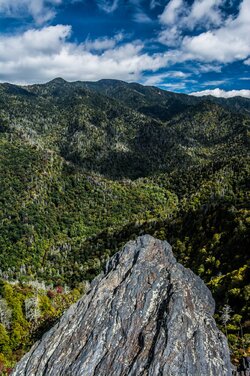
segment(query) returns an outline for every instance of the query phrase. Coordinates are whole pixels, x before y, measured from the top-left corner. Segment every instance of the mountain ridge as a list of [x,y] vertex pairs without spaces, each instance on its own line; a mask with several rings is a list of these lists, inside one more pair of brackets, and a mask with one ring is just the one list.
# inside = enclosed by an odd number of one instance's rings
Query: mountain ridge
[[[175,99],[178,94],[163,94],[167,97],[159,104],[157,87],[152,90],[139,85],[136,92],[133,85],[124,83],[125,90],[115,89],[112,95],[112,82],[108,82],[112,96],[105,95],[82,84],[73,84],[58,80],[46,85],[33,85],[28,88],[0,84],[0,173],[1,177],[0,194],[0,276],[5,284],[19,282],[13,291],[22,301],[26,299],[26,288],[21,285],[37,279],[41,283],[57,286],[66,285],[73,290],[80,287],[83,280],[91,280],[100,272],[108,257],[114,254],[129,240],[146,233],[171,242],[176,257],[184,266],[189,267],[205,281],[213,291],[217,303],[216,320],[222,330],[228,330],[232,354],[237,358],[248,342],[248,282],[249,270],[247,258],[249,243],[249,208],[248,204],[249,170],[249,115],[243,111],[225,108],[219,104],[194,98],[196,104],[190,105],[190,96],[187,103]],[[11,360],[26,349],[42,323],[27,323],[31,329],[26,343],[19,342],[12,328],[20,328],[20,321],[15,322],[4,332],[11,344],[2,356]],[[229,324],[225,327],[220,323],[221,311],[226,304],[233,310]],[[52,308],[44,308],[42,319],[49,322],[55,313]],[[54,307],[53,293],[46,307]],[[12,310],[12,301],[7,293],[7,303]],[[113,94],[120,90],[120,98]],[[237,335],[242,327],[243,335]],[[147,94],[138,94],[138,90]]]
[[[172,92],[167,90],[164,90],[154,86],[145,86],[140,84],[136,82],[128,82],[119,80],[111,79],[103,79],[96,81],[75,81],[71,82],[67,81],[60,77],[55,79],[44,84],[45,85],[53,83],[64,84],[70,84],[84,86],[88,88],[96,90],[103,94],[109,95],[110,94],[113,98],[118,92],[112,93],[112,90],[117,87],[119,91],[122,88],[130,88],[128,87],[139,89],[138,92],[145,95],[146,92],[157,94],[157,99],[159,99],[159,94],[165,97],[171,97],[177,99],[189,101],[192,104],[198,104],[204,101],[211,101],[218,104],[222,105],[227,108],[234,108],[234,110],[241,110],[245,109],[248,114],[250,110],[250,99],[240,96],[236,96],[232,98],[219,98],[209,95],[199,97],[189,94]],[[237,103],[239,100],[238,109],[237,107]],[[31,86],[30,84],[25,87]]]

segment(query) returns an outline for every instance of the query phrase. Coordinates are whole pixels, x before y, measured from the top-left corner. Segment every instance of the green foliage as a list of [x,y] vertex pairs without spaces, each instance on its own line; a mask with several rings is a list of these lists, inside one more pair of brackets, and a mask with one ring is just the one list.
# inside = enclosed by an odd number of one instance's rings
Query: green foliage
[[[70,290],[62,287],[58,288],[47,287],[37,281],[26,284],[17,283],[13,284],[1,281],[1,299],[5,300],[7,304],[4,308],[5,312],[1,311],[0,319],[0,374],[4,374],[4,370],[13,367],[15,361],[21,357],[29,348],[33,342],[39,338],[61,315],[66,309],[78,299],[84,290],[84,285],[79,289]],[[2,317],[7,310],[11,310],[11,316],[7,326],[1,322]],[[29,306],[31,302],[36,309],[36,313],[30,314]],[[1,305],[0,310],[3,309],[3,305]]]
[[10,346],[9,348],[10,343],[10,339],[6,329],[1,323],[0,325],[0,354],[1,352],[4,356],[5,355],[10,353]]
[[[68,83],[62,80],[55,80],[45,85],[35,85],[24,88],[7,84],[0,84],[0,278],[0,292],[3,307],[7,307],[5,325],[10,321],[10,325],[0,327],[0,367],[9,367],[80,295],[78,287],[83,280],[91,280],[100,272],[107,259],[127,241],[146,232],[170,242],[179,261],[201,276],[212,291],[217,303],[216,317],[220,325],[220,311],[226,304],[232,308],[232,318],[226,328],[232,349],[236,357],[241,353],[248,330],[249,270],[247,256],[249,248],[249,229],[250,221],[248,188],[249,184],[249,100],[241,98],[224,99],[198,98],[166,92],[156,88],[107,80],[96,83]],[[35,280],[56,286],[67,284],[73,290],[59,294],[55,289],[35,288],[28,284]],[[5,281],[20,281],[17,285]]]

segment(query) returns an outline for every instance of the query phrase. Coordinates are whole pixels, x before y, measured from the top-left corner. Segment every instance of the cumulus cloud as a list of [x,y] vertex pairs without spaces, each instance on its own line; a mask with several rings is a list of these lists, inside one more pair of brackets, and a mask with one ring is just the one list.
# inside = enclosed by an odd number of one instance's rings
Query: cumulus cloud
[[170,0],[168,4],[166,6],[163,12],[160,16],[159,18],[161,23],[165,24],[166,25],[174,25],[180,17],[183,11],[184,5],[183,0]]
[[164,9],[163,13],[159,16],[160,22],[165,25],[175,25],[181,29],[193,29],[197,25],[206,24],[207,27],[211,25],[219,25],[222,21],[222,14],[219,7],[223,4],[224,0],[195,0],[191,6],[190,6],[188,2],[183,0],[171,0]]
[[[150,85],[177,85],[176,80],[183,80],[183,85],[188,82],[186,73],[177,71],[184,62],[186,70],[199,75],[210,71],[219,72],[225,64],[238,60],[244,60],[244,64],[250,65],[250,41],[247,37],[250,33],[250,0],[241,0],[237,15],[225,17],[221,12],[220,6],[223,0],[195,0],[189,7],[187,0],[170,0],[159,18],[162,29],[157,41],[172,47],[163,52],[161,47],[157,53],[152,53],[159,47],[156,43],[150,50],[149,45],[153,40],[127,42],[129,36],[119,33],[111,37],[104,36],[94,39],[88,37],[84,42],[73,42],[71,26],[67,25],[60,25],[43,27],[38,25],[53,17],[57,5],[82,0],[0,0],[0,13],[19,16],[24,13],[33,17],[37,23],[33,29],[13,35],[0,34],[0,80],[20,83],[43,82],[60,75],[68,80],[96,80],[102,78],[116,78],[130,81],[139,80],[143,81],[143,76],[146,71],[144,83]],[[146,15],[142,0],[128,0],[126,5],[132,9],[131,16],[138,22],[155,22]],[[107,13],[114,12],[121,3],[121,0],[96,0],[100,8]],[[147,5],[153,9],[164,2],[160,0],[152,1]],[[209,32],[200,26],[206,23],[210,28]],[[220,80],[214,80],[213,85],[220,86]],[[163,69],[169,68],[168,73],[160,73]],[[209,82],[208,87],[213,84]]]
[[59,25],[30,30],[15,36],[0,35],[0,80],[21,83],[43,82],[55,78],[53,77],[61,76],[68,80],[95,80],[103,78],[116,78],[130,81],[139,79],[144,71],[155,72],[159,69],[165,67],[174,56],[165,53],[158,53],[150,55],[144,51],[144,44],[140,41],[136,41],[119,44],[120,34],[112,39],[105,38],[101,40],[93,41],[88,40],[84,43],[77,44],[69,41],[71,33],[71,27],[67,25]]
[[158,41],[163,44],[170,47],[179,47],[182,41],[182,33],[178,26],[174,25],[170,26],[172,27],[168,27],[168,28],[161,31],[158,38]]
[[55,15],[54,7],[62,3],[62,0],[13,0],[15,1],[7,0],[0,0],[0,14],[10,17],[20,18],[26,16],[31,16],[37,24],[41,24],[48,21],[52,19]]
[[193,4],[190,6],[187,0],[171,0],[164,9],[163,13],[159,17],[160,23],[164,26],[159,36],[159,42],[168,46],[173,46],[180,45],[183,38],[183,34],[185,31],[192,30],[196,27],[202,27],[208,28],[212,26],[220,26],[223,17],[220,8],[224,0],[194,0]]
[[219,61],[225,63],[246,59],[250,53],[250,39],[245,36],[250,35],[250,0],[243,0],[240,6],[239,15],[234,19],[230,19],[221,27],[217,29],[203,33],[197,36],[184,38],[182,47],[186,51],[190,53],[193,57],[195,59],[207,61]]
[[245,98],[250,98],[250,90],[243,90],[245,89],[240,90],[236,90],[226,91],[222,89],[216,88],[216,89],[200,91],[196,92],[190,93],[190,95],[198,96],[202,96],[211,95],[215,97],[231,98],[236,96],[247,97]]
[[183,21],[185,22],[188,27],[192,29],[193,28],[197,25],[204,24],[205,22],[207,27],[211,25],[217,25],[221,24],[222,20],[222,14],[220,10],[220,6],[223,4],[224,0],[196,0],[193,4],[189,13],[185,18]]
[[[188,8],[186,3],[186,10],[182,11],[183,5],[181,0],[171,0],[160,17],[160,20],[164,26],[158,38],[160,42],[172,47],[177,46],[182,53],[182,57],[188,60],[192,60],[208,62],[230,63],[234,61],[248,59],[244,62],[249,65],[250,45],[250,39],[246,36],[250,35],[250,0],[244,0],[240,3],[238,15],[234,18],[230,15],[225,19],[220,9],[220,6],[224,0],[195,0],[192,6]],[[187,31],[194,28],[204,25],[210,30],[192,35],[188,35]]]

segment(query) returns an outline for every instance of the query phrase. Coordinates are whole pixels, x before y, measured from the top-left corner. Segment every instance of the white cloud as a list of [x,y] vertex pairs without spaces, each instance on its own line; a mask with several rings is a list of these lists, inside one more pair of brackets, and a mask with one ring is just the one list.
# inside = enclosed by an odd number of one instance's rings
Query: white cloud
[[231,18],[227,20],[223,26],[217,29],[209,31],[193,37],[185,37],[182,46],[183,50],[189,53],[196,59],[206,61],[217,61],[227,63],[247,58],[250,53],[250,39],[246,36],[250,35],[250,0],[243,0],[240,6],[240,10],[238,16],[234,19]]
[[184,82],[181,82],[177,83],[169,83],[161,84],[160,87],[162,87],[168,90],[182,90],[186,89],[186,83]]
[[177,47],[181,44],[182,40],[182,36],[181,31],[178,26],[174,25],[170,27],[161,31],[158,38],[158,41],[163,44],[170,47]]
[[214,64],[206,63],[208,64],[201,63],[203,64],[198,63],[197,65],[198,69],[197,73],[202,72],[200,73],[215,72],[220,73],[222,69],[222,65]]
[[[61,76],[68,80],[96,80],[102,78],[115,78],[131,81],[143,79],[143,72],[148,71],[144,83],[150,85],[164,84],[168,85],[181,85],[172,81],[181,80],[187,82],[187,73],[172,70],[171,65],[185,63],[187,69],[194,74],[198,74],[211,71],[221,72],[222,64],[242,59],[246,65],[250,65],[250,40],[245,36],[250,35],[250,0],[242,0],[238,15],[234,18],[230,17],[224,21],[222,15],[214,16],[214,24],[222,22],[220,26],[192,37],[184,35],[184,31],[179,27],[178,20],[186,20],[187,27],[191,28],[206,17],[210,10],[218,7],[222,0],[195,0],[192,6],[188,9],[181,7],[185,0],[171,0],[165,8],[164,12],[161,16],[161,21],[164,29],[158,39],[172,47],[165,52],[158,53],[146,52],[144,43],[140,41],[126,42],[127,36],[120,33],[112,37],[103,37],[95,39],[87,38],[83,43],[75,43],[70,41],[71,27],[67,25],[61,25],[32,29],[25,32],[10,36],[0,33],[0,80],[19,83],[42,82]],[[54,6],[61,4],[65,1],[77,1],[75,0],[18,0],[11,2],[7,0],[0,0],[0,10],[14,14],[25,10],[40,22],[48,17]],[[118,5],[119,1],[98,0],[103,9],[108,12],[114,11]],[[128,0],[129,4],[133,6],[133,13],[136,17],[142,10],[140,0]],[[168,72],[157,74],[157,69],[170,67]],[[143,16],[138,18],[138,22],[150,22]],[[206,85],[221,85],[220,80]],[[209,19],[213,20],[210,13]],[[171,82],[167,84],[168,78]]]
[[182,13],[183,11],[183,7],[184,5],[183,0],[170,0],[168,4],[166,6],[163,12],[160,16],[159,18],[161,23],[167,25],[174,25]]
[[158,74],[156,75],[150,76],[145,78],[143,84],[148,86],[152,86],[156,85],[160,83],[164,80],[165,76],[165,74]]
[[[240,3],[238,15],[234,18],[231,15],[226,18],[221,13],[219,7],[224,0],[195,0],[191,8],[187,8],[185,13],[181,10],[182,6],[181,4],[182,0],[170,0],[159,20],[165,25],[159,36],[157,41],[172,47],[178,48],[181,60],[193,60],[205,62],[230,63],[239,60],[245,60],[245,64],[250,64],[248,57],[250,54],[250,38],[247,37],[250,35],[250,0],[244,0]],[[187,35],[187,30],[203,25],[206,23],[206,27],[211,27],[208,31],[193,36]],[[210,26],[214,24],[214,29]]]
[[119,42],[123,40],[124,39],[124,35],[122,33],[118,33],[113,37],[112,38],[106,37],[97,38],[93,40],[92,40],[88,38],[86,40],[82,46],[88,51],[100,51],[109,49],[114,48],[117,44]]
[[250,90],[236,90],[226,91],[222,89],[216,88],[217,89],[213,89],[201,91],[190,93],[190,95],[198,96],[202,96],[211,95],[215,97],[231,98],[236,96],[247,97],[245,98],[250,98]]
[[107,13],[111,13],[115,11],[118,8],[119,4],[119,0],[97,0],[97,3],[98,7]]
[[134,21],[140,23],[151,23],[152,21],[152,20],[145,12],[140,9],[138,9],[135,13],[133,17]]
[[191,76],[189,75],[191,74],[180,71],[170,71],[167,73],[168,77],[172,77],[181,79]]
[[180,71],[167,71],[169,72],[164,72],[164,73],[152,75],[147,77],[143,80],[143,84],[145,85],[152,86],[160,84],[162,85],[164,84],[164,80],[171,78],[172,79],[180,79],[182,80],[190,76],[190,75],[191,74]]
[[196,27],[205,27],[206,29],[212,26],[217,26],[221,24],[223,17],[219,8],[220,6],[225,0],[194,0],[193,4],[190,6],[187,0],[171,0],[166,6],[163,12],[159,17],[159,19],[163,26],[163,28],[158,37],[159,42],[172,47],[180,45],[183,38],[183,34],[188,30],[192,30]]
[[13,0],[15,1],[9,0],[0,0],[0,14],[10,17],[19,18],[23,17],[30,16],[34,19],[37,24],[41,24],[48,21],[52,19],[55,15],[54,7],[62,3],[62,0]]
[[183,22],[191,29],[198,25],[206,23],[206,27],[210,26],[211,25],[219,25],[222,21],[222,15],[220,11],[219,6],[225,1],[223,0],[195,0],[192,6],[189,14],[184,18]]
[[53,26],[45,27],[39,30],[33,29],[27,31],[20,35],[14,36],[10,36],[0,35],[0,62],[3,63],[8,62],[11,64],[19,61],[29,57],[35,58],[39,56],[49,56],[54,54],[59,53],[66,38],[70,36],[71,31],[71,27],[67,25],[59,25]]
[[[133,14],[132,17],[133,21],[134,21],[138,23],[151,23],[152,21],[152,20],[145,10],[141,3],[142,3],[142,0],[127,0],[127,5],[131,12],[131,9]],[[151,3],[150,6],[151,8]]]
[[195,26],[203,24],[207,27],[214,25],[219,25],[222,21],[222,15],[219,8],[224,2],[224,0],[194,0],[193,4],[190,6],[188,2],[184,0],[171,0],[166,6],[163,12],[159,17],[161,23],[170,26],[175,25],[179,30],[188,29],[193,29]]
[[156,8],[156,7],[161,5],[161,1],[155,0],[151,0],[150,3],[150,9],[152,9]]
[[[66,25],[58,25],[56,26],[44,27],[38,30],[33,29],[17,35],[13,36],[0,35],[0,80],[21,83],[43,82],[54,78],[60,76],[68,80],[95,80],[103,78],[116,78],[131,81],[140,79],[143,72],[148,71],[155,72],[159,69],[165,67],[174,56],[165,53],[159,53],[150,55],[144,51],[144,44],[140,41],[136,41],[129,43],[119,44],[119,35],[111,40],[107,38],[95,42],[86,40],[86,43],[77,44],[69,41],[71,31],[71,27]],[[98,51],[92,51],[93,48]]]
[[223,84],[228,80],[212,80],[214,81],[209,81],[202,83],[202,86],[215,86]]

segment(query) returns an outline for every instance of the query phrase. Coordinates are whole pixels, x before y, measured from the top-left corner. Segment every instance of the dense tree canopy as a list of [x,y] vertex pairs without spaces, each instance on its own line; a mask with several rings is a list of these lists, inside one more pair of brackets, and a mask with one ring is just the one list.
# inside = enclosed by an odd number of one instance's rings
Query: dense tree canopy
[[[216,319],[230,339],[234,360],[247,348],[249,315],[247,311],[249,295],[247,253],[249,249],[249,226],[250,222],[248,189],[249,185],[249,100],[238,98],[227,100],[208,98],[197,98],[165,92],[158,89],[108,80],[97,83],[67,83],[61,80],[55,80],[47,84],[22,87],[6,84],[0,85],[0,259],[0,371],[12,366],[33,341],[35,336],[48,326],[72,302],[80,295],[82,281],[91,279],[99,273],[107,258],[119,249],[128,240],[145,232],[170,242],[178,260],[203,278],[212,291],[217,303]],[[227,322],[220,317],[228,305],[232,311]],[[68,285],[70,290],[59,294],[55,287]],[[29,286],[35,281],[44,285],[42,289]]]

